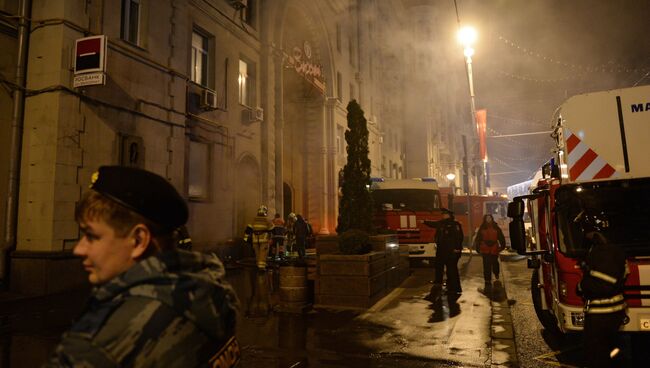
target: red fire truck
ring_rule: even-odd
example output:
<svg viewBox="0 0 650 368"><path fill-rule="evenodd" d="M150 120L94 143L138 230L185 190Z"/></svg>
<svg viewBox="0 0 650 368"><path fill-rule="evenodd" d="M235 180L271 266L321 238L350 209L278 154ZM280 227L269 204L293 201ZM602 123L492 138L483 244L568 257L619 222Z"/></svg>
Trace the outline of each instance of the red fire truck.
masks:
<svg viewBox="0 0 650 368"><path fill-rule="evenodd" d="M434 242L435 229L423 224L423 220L442 220L440 192L436 180L432 178L397 179L371 178L371 193L375 207L374 218L376 227L381 231L396 233L400 244L409 244L409 257L431 260L436 256L436 246Z"/></svg>
<svg viewBox="0 0 650 368"><path fill-rule="evenodd" d="M499 195L483 195L451 194L451 190L447 188L441 188L441 194L443 198L443 203L446 203L446 207L453 210L455 218L462 226L465 237L463 246L470 247L473 237L481 223L484 215L490 214L503 231L507 239L508 235L507 229L508 225L507 211L508 199ZM445 202L445 195L447 196Z"/></svg>
<svg viewBox="0 0 650 368"><path fill-rule="evenodd" d="M596 213L607 220L610 227L603 233L609 242L625 250L630 271L624 289L628 320L622 327L622 331L650 332L650 167L648 141L650 137L650 85L574 96L566 101L554 116L552 137L556 144L554 157L542 167L542 177L532 183L529 194L515 197L508 207L508 216L512 218L510 232L512 246L521 254L529 255L529 267L533 269L531 284L532 300L537 314L543 326L548 330L565 332L583 329L583 309L584 301L576 292L576 286L583 276L579 265L588 251L584 241L583 219L585 213ZM524 205L533 223L528 235L524 229Z"/></svg>

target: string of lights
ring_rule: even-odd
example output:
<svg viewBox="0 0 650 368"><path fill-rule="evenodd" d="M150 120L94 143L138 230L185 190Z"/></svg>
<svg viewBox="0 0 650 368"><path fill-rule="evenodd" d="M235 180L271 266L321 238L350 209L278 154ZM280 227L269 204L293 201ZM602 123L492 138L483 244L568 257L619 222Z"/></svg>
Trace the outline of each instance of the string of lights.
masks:
<svg viewBox="0 0 650 368"><path fill-rule="evenodd" d="M504 71L498 70L497 72L502 75L508 77L512 79L523 81L538 83L545 83L549 84L554 83L558 83L582 78L587 73L580 73L565 77L561 78L554 78L544 79L510 73Z"/></svg>
<svg viewBox="0 0 650 368"><path fill-rule="evenodd" d="M570 63L551 57L521 46L514 42L498 34L498 39L508 46L517 50L522 53L557 65L561 65L569 68L586 71L587 72L599 72L622 73L644 73L648 70L645 68L633 68L616 63L612 63L611 65L586 65Z"/></svg>
<svg viewBox="0 0 650 368"><path fill-rule="evenodd" d="M526 172L531 171L528 169L518 168L509 164L502 160L497 157L494 157L490 156L490 161L495 162L508 168L512 170L524 172L525 171Z"/></svg>
<svg viewBox="0 0 650 368"><path fill-rule="evenodd" d="M521 147L525 147L533 149L538 149L550 147L552 143L549 139L547 143L539 143L533 144L528 142L524 142L517 140L512 137L500 137L498 138L492 139L488 142L491 144L493 143L502 144L513 144ZM494 128L486 127L490 134L495 135L505 135L500 132L493 129ZM488 135L487 138L491 138ZM520 136L523 137L528 137L526 136Z"/></svg>
<svg viewBox="0 0 650 368"><path fill-rule="evenodd" d="M536 119L519 119L501 116L488 113L488 120L494 119L507 122L516 125L525 126L536 125L546 127L550 124L545 122L539 121L534 120Z"/></svg>
<svg viewBox="0 0 650 368"><path fill-rule="evenodd" d="M501 156L501 153L494 150L490 152L490 157L497 156L501 159L505 161L512 161L523 162L538 161L543 160L549 157L550 155L551 154L545 155L530 156L520 157L516 157L511 155L505 156Z"/></svg>

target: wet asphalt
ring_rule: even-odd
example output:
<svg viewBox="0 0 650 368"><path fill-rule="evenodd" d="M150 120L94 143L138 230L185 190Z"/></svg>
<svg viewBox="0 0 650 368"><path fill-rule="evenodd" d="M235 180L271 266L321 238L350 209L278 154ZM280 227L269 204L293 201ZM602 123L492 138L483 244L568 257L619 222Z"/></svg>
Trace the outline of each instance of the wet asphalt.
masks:
<svg viewBox="0 0 650 368"><path fill-rule="evenodd" d="M434 269L428 266L412 268L411 277L368 310L344 310L332 308L314 308L302 314L276 312L278 300L273 297L274 280L273 271L254 274L241 269L239 277L231 276L243 306L238 335L243 354L242 367L503 367L517 366L508 311L504 311L508 305L503 289L497 290L489 296L479 290L483 287L482 264L479 256L466 254L459 261L463 292L457 303L450 306L446 296L436 300L428 298ZM260 289L264 297L255 296Z"/></svg>
<svg viewBox="0 0 650 368"><path fill-rule="evenodd" d="M464 254L459 263L463 292L457 303L450 306L446 296L434 300L428 298L434 269L423 264L411 269L411 275L397 288L368 310L326 308L307 308L303 313L289 313L281 311L277 270L271 267L265 272L258 272L250 263L243 262L227 269L227 277L237 292L241 303L237 333L243 355L240 367L544 367L551 366L538 357L552 351L539 333L541 328L536 321L525 282L529 274L524 262L503 263L505 288L498 288L488 295L483 290L481 256ZM80 311L86 294L81 292L36 299L0 299L0 367L38 367L46 360L63 332ZM516 335L518 352L514 352Z"/></svg>

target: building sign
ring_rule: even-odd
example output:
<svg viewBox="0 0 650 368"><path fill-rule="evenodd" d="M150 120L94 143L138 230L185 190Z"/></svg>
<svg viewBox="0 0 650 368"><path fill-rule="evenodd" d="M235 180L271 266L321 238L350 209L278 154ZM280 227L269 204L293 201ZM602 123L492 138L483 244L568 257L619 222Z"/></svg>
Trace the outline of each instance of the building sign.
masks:
<svg viewBox="0 0 650 368"><path fill-rule="evenodd" d="M315 87L323 94L325 93L325 82L322 71L321 65L312 61L312 50L308 41L304 41L302 48L298 46L293 47L291 55L284 53L285 68L293 69L306 80Z"/></svg>
<svg viewBox="0 0 650 368"><path fill-rule="evenodd" d="M105 84L106 56L106 36L101 36L96 36L88 37L76 40L75 45L74 76L73 87L77 87L90 85Z"/></svg>

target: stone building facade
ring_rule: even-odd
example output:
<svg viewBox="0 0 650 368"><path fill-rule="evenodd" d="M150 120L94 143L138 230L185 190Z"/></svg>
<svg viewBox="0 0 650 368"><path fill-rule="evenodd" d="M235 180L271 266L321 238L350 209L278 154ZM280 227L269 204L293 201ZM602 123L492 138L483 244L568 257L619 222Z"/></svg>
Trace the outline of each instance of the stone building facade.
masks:
<svg viewBox="0 0 650 368"><path fill-rule="evenodd" d="M0 192L4 193L13 181L9 163L18 161L17 194L8 198L1 213L4 257L0 279L11 281L11 289L29 293L52 293L80 284L82 271L70 253L80 234L74 219L74 206L90 182L91 175L100 165L127 165L145 168L168 178L188 200L190 211L189 227L196 249L205 250L234 245L260 204L267 204L270 214L302 213L320 234L335 233L338 202L338 173L345 164L346 104L355 98L364 109L369 126L372 175L390 177L433 176L441 180L450 169L441 166L444 160L459 162L458 133L451 127L463 102L447 98L443 84L427 91L426 82L411 74L418 52L405 40L421 31L412 19L429 7L398 0L376 1L354 0L30 0L0 0L0 47L16 52L0 55L1 84L11 93L0 94ZM104 34L107 40L105 84L73 88L75 39ZM26 46L25 83L19 83L17 71L19 44ZM20 126L19 157L11 154L11 125ZM22 91L19 119L13 119L15 91ZM28 19L24 44L19 39L19 19ZM437 67L432 60L418 67ZM444 79L447 72L440 70L435 77ZM423 90L409 88L421 82Z"/></svg>

